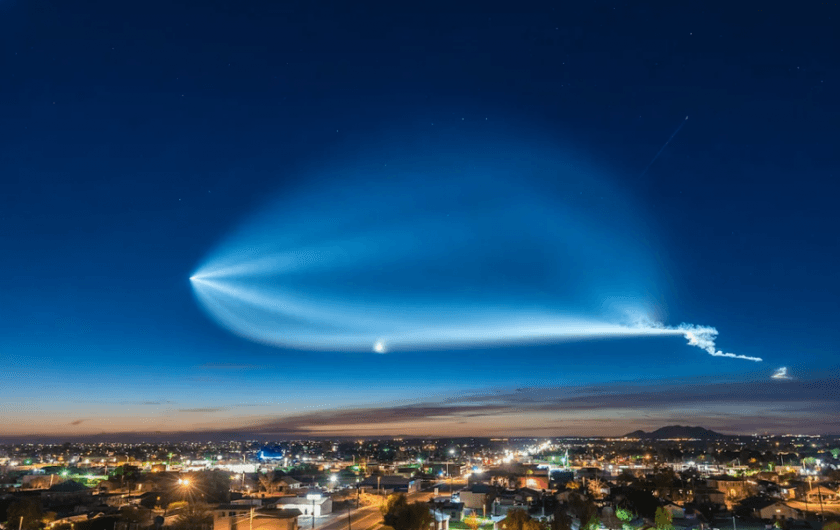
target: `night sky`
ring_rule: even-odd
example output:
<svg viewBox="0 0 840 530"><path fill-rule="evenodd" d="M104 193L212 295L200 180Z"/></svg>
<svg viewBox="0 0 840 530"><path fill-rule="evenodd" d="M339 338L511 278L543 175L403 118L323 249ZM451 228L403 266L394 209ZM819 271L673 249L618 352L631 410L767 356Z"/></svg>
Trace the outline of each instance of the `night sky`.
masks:
<svg viewBox="0 0 840 530"><path fill-rule="evenodd" d="M698 425L729 433L840 433L840 373L837 359L840 235L837 209L840 125L839 9L833 3L782 4L745 2L715 8L707 3L526 2L83 2L0 0L0 418L0 437L209 432L216 436L391 435L614 435L676 423ZM240 258L254 240L312 245L316 234L341 254L352 239L370 262L339 274L315 261L286 285L296 296L378 304L418 323L435 317L454 325L490 310L507 324L536 307L589 315L616 297L668 326L689 323L717 328L717 348L764 361L712 357L677 335L407 348L383 354L336 345L310 349L233 333L202 305L189 278L225 253ZM372 247L362 219L391 232ZM283 338L293 333L281 322L266 325ZM530 191L512 192L500 180ZM789 378L772 378L784 366Z"/></svg>

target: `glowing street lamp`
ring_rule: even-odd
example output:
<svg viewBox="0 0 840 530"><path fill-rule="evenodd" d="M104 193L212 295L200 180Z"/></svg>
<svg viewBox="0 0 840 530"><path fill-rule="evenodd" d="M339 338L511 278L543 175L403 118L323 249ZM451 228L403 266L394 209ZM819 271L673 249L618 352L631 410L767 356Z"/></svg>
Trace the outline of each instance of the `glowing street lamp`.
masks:
<svg viewBox="0 0 840 530"><path fill-rule="evenodd" d="M178 484L183 488L183 497L185 500L188 491L190 487L191 483L190 479L187 478L183 479L179 478L178 480Z"/></svg>

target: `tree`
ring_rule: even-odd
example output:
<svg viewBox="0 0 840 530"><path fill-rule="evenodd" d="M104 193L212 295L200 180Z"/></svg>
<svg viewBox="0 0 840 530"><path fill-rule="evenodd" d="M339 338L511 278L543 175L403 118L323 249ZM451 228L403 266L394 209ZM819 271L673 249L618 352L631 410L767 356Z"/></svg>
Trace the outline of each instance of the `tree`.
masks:
<svg viewBox="0 0 840 530"><path fill-rule="evenodd" d="M674 530L672 522L673 518L671 512L667 510L663 507L659 507L656 511L655 516L655 527L659 530Z"/></svg>
<svg viewBox="0 0 840 530"><path fill-rule="evenodd" d="M634 514L629 510L625 508L620 507L616 509L616 517L620 520L625 523L629 523L634 518Z"/></svg>
<svg viewBox="0 0 840 530"><path fill-rule="evenodd" d="M111 479L119 482L120 486L126 488L130 493L140 476L140 468L126 464L115 468L110 474Z"/></svg>
<svg viewBox="0 0 840 530"><path fill-rule="evenodd" d="M149 509L137 506L125 506L119 509L120 517L120 521L130 523L139 523L144 524L151 520L151 512Z"/></svg>
<svg viewBox="0 0 840 530"><path fill-rule="evenodd" d="M620 474L615 480L620 484L628 485L633 484L637 481L637 477L627 470L623 470Z"/></svg>
<svg viewBox="0 0 840 530"><path fill-rule="evenodd" d="M537 520L531 519L530 520L526 522L523 526L523 530L544 530L542 525Z"/></svg>
<svg viewBox="0 0 840 530"><path fill-rule="evenodd" d="M210 471L205 471L200 473L195 477L198 482L198 487L207 503L222 503L230 501L231 474L217 469Z"/></svg>
<svg viewBox="0 0 840 530"><path fill-rule="evenodd" d="M616 516L621 522L622 530L632 530L634 527L630 524L632 520L636 517L634 513L630 510L619 506L616 510Z"/></svg>
<svg viewBox="0 0 840 530"><path fill-rule="evenodd" d="M593 514L587 521L585 524L581 523L581 530L597 530L600 526L600 521L598 518L597 514Z"/></svg>
<svg viewBox="0 0 840 530"><path fill-rule="evenodd" d="M274 472L271 471L264 474L259 474L258 476L260 487L269 493L273 493L276 486L274 479Z"/></svg>
<svg viewBox="0 0 840 530"><path fill-rule="evenodd" d="M477 530L482 525L483 521L476 513L472 513L463 519L464 524L465 524L472 530Z"/></svg>
<svg viewBox="0 0 840 530"><path fill-rule="evenodd" d="M633 509L634 512L640 516L646 518L654 518L656 510L659 506L659 501L649 492L636 489L631 489L625 493L625 497L628 507Z"/></svg>
<svg viewBox="0 0 840 530"><path fill-rule="evenodd" d="M591 499L589 499L577 494L573 494L569 496L568 503L572 515L579 520L582 527L590 521L593 516L597 516L597 508Z"/></svg>
<svg viewBox="0 0 840 530"><path fill-rule="evenodd" d="M13 503L8 507L7 512L8 528L16 528L20 527L27 530L38 530L41 526L43 514L40 503L37 499L31 498L25 498Z"/></svg>
<svg viewBox="0 0 840 530"><path fill-rule="evenodd" d="M207 504L195 502L197 503L188 503L178 515L173 526L173 530L206 530L212 527L213 523L213 516Z"/></svg>
<svg viewBox="0 0 840 530"><path fill-rule="evenodd" d="M424 503L417 502L409 504L404 494L395 494L389 496L380 508L383 517L383 521L386 526L390 526L397 530L426 530L435 519L429 510L428 506Z"/></svg>
<svg viewBox="0 0 840 530"><path fill-rule="evenodd" d="M503 520L502 527L505 530L539 530L540 526L538 522L533 520L524 510L518 509L508 511L507 517Z"/></svg>
<svg viewBox="0 0 840 530"><path fill-rule="evenodd" d="M385 501L380 507L380 511L385 519L390 514L396 513L408 504L406 496L402 494L392 494L387 497ZM390 526L394 526L386 520L384 525Z"/></svg>
<svg viewBox="0 0 840 530"><path fill-rule="evenodd" d="M590 495L595 499L603 499L605 495L604 496L603 490L606 486L604 482L598 479L593 479L588 482L587 488Z"/></svg>
<svg viewBox="0 0 840 530"><path fill-rule="evenodd" d="M551 523L550 530L572 530L572 518L566 513L565 509L557 507L559 508L555 511L553 520Z"/></svg>
<svg viewBox="0 0 840 530"><path fill-rule="evenodd" d="M653 478L653 484L659 495L660 496L670 496L671 490L677 477L672 468L667 467L663 468L656 468ZM667 489L667 494L665 493Z"/></svg>
<svg viewBox="0 0 840 530"><path fill-rule="evenodd" d="M151 510L157 505L159 497L151 495L149 495L141 498L139 502L140 506L147 509L147 510Z"/></svg>

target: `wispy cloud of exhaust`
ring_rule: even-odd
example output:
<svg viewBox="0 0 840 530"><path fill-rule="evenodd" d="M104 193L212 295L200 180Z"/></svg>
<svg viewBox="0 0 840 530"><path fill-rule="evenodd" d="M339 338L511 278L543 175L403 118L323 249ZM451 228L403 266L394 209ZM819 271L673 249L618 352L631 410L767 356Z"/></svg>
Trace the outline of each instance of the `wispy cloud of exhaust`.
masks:
<svg viewBox="0 0 840 530"><path fill-rule="evenodd" d="M698 347L714 357L722 357L760 362L764 359L758 357L729 353L718 350L715 343L718 333L717 329L713 327L683 323L675 327L667 326L661 323L653 321L643 315L633 315L632 328L642 331L647 331L651 334L679 334L685 338L690 346Z"/></svg>
<svg viewBox="0 0 840 530"><path fill-rule="evenodd" d="M709 355L717 357L723 357L747 360L761 363L762 359L758 357L728 353L716 349L715 340L719 332L714 327L704 327L687 324L682 324L676 328L683 333L684 337L688 340L689 345L698 347L706 351Z"/></svg>
<svg viewBox="0 0 840 530"><path fill-rule="evenodd" d="M774 373L771 377L772 379L781 380L789 380L793 378L788 374L786 367L779 367Z"/></svg>

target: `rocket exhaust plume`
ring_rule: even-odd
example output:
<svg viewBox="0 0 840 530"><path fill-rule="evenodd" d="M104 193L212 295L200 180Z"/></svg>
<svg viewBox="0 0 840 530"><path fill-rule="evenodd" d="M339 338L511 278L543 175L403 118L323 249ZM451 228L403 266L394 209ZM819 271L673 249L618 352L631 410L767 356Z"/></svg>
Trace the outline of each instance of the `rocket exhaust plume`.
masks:
<svg viewBox="0 0 840 530"><path fill-rule="evenodd" d="M537 149L532 143L510 142L465 144L460 137L441 137L437 152L433 142L416 154L370 151L365 160L400 159L398 166L341 165L296 191L268 204L222 241L190 278L197 301L220 326L252 341L303 350L397 352L639 337L680 336L712 356L759 362L761 358L721 352L715 346L716 328L684 324L674 327L651 321L648 300L658 289L659 266L649 251L649 237L631 201L596 169L561 151ZM685 119L661 148L660 153L685 124Z"/></svg>
<svg viewBox="0 0 840 530"><path fill-rule="evenodd" d="M762 358L758 357L728 353L718 350L715 343L718 333L717 329L713 327L683 323L675 327L666 326L659 322L654 321L644 316L635 315L635 319L630 327L652 335L661 334L673 335L677 334L681 335L687 340L689 345L700 348L712 356L746 360L757 362L762 362Z"/></svg>
<svg viewBox="0 0 840 530"><path fill-rule="evenodd" d="M723 352L716 349L715 340L718 334L717 330L712 327L704 327L687 324L682 324L675 329L681 332L688 341L688 344L705 350L709 355L717 357L723 357L747 360L757 362L761 362L762 358Z"/></svg>

